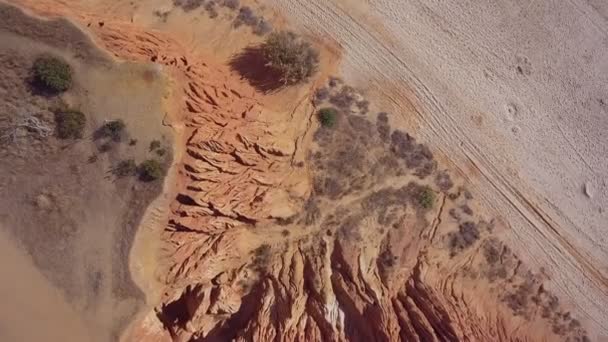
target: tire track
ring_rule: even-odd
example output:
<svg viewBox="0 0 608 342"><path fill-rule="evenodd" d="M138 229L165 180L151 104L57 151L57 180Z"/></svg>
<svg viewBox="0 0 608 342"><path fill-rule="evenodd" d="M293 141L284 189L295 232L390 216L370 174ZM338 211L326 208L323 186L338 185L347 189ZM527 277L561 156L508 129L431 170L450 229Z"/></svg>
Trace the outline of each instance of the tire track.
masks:
<svg viewBox="0 0 608 342"><path fill-rule="evenodd" d="M548 212L542 209L542 204L535 204L538 200L521 180L498 169L495 162L496 156L490 156L462 129L463 125L438 99L428 85L414 72L415 66L410 66L416 56L403 56L403 52L410 53L405 46L399 51L389 44L379 31L363 23L332 1L297 1L273 0L275 4L306 29L323 36L331 36L339 42L346 52L345 67L361 74L369 75L371 83L380 88L400 111L400 121L407 122L408 102L413 103L417 121L426 129L419 134L434 145L440 152L449 157L469 180L475 189L494 211L503 213L512 220L513 232L520 249L529 253L531 261L540 264L547 263L554 272L554 285L576 303L577 307L585 313L586 318L593 320L599 331L608 332L602 322L608 320L608 311L604 304L608 296L608 280L587 256L582 255L568 239L573 229L564 229L565 225L579 229L563 214L550 208ZM438 17L427 8L425 15L430 15L439 29L443 26ZM467 172L467 165L473 165L479 172L480 180ZM505 65L507 61L494 53L488 53ZM483 51L490 52L489 46L482 46ZM426 20L416 16L416 20ZM395 9L395 15L401 14ZM413 94L412 99L406 94Z"/></svg>

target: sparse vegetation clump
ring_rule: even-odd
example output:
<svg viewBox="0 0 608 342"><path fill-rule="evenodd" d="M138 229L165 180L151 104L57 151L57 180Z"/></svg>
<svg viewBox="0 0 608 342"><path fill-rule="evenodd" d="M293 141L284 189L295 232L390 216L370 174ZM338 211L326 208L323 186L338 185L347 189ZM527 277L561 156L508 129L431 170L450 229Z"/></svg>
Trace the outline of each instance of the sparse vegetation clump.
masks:
<svg viewBox="0 0 608 342"><path fill-rule="evenodd" d="M449 245L451 252L451 257L466 249L473 245L481 237L480 232L477 226L474 222L468 221L459 225L459 230L456 232L452 232L448 235L449 239Z"/></svg>
<svg viewBox="0 0 608 342"><path fill-rule="evenodd" d="M271 24L265 19L263 17L258 19L258 21L252 29L254 34L258 36L263 36L271 32L273 28Z"/></svg>
<svg viewBox="0 0 608 342"><path fill-rule="evenodd" d="M131 176L135 174L137 169L135 161L132 159L128 159L120 162L119 163L113 171L114 174L118 177L124 177Z"/></svg>
<svg viewBox="0 0 608 342"><path fill-rule="evenodd" d="M161 142L158 140L152 140L149 146L149 150L152 151L153 151L160 148L161 146Z"/></svg>
<svg viewBox="0 0 608 342"><path fill-rule="evenodd" d="M252 8L248 6L242 6L239 10L238 14L235 19L233 23L233 27L239 27L243 25L249 26L252 29L253 33L259 36L264 36L272 31L272 25L263 17L257 16ZM235 8L229 7L236 10L235 6Z"/></svg>
<svg viewBox="0 0 608 342"><path fill-rule="evenodd" d="M262 46L262 53L268 64L268 66L277 71L281 74L281 81L287 85L293 85L304 81L314 74L318 67L319 59L319 54L310 44L294 33L289 31L281 31L279 32L273 32Z"/></svg>
<svg viewBox="0 0 608 342"><path fill-rule="evenodd" d="M335 126L337 119L338 113L336 109L335 108L327 107L329 108L324 108L320 109L318 113L318 117L319 121L323 127L330 128L334 126Z"/></svg>
<svg viewBox="0 0 608 342"><path fill-rule="evenodd" d="M248 26L252 26L252 27L256 25L258 21L258 19L253 10L248 6L244 6L240 8L239 13L236 18L234 24L235 27L238 27L244 24Z"/></svg>
<svg viewBox="0 0 608 342"><path fill-rule="evenodd" d="M163 176L163 169L161 164L156 160L152 159L148 159L140 164L137 169L139 176L140 180L145 181L153 181L158 179Z"/></svg>
<svg viewBox="0 0 608 342"><path fill-rule="evenodd" d="M327 87L323 87L316 90L314 95L314 99L313 101L315 105L317 105L323 102L329 98L330 94L330 92L328 88Z"/></svg>
<svg viewBox="0 0 608 342"><path fill-rule="evenodd" d="M82 112L74 110L66 110L64 111L59 111L55 113L56 133L59 138L64 139L78 139L82 138L85 125L86 121L86 117Z"/></svg>
<svg viewBox="0 0 608 342"><path fill-rule="evenodd" d="M115 141L119 141L122 140L122 134L126 126L123 120L119 119L118 120L114 120L106 122L100 130L101 136L110 138Z"/></svg>
<svg viewBox="0 0 608 342"><path fill-rule="evenodd" d="M212 1L205 3L204 7L208 14L210 18L216 18L219 14L216 8L216 3L213 1Z"/></svg>
<svg viewBox="0 0 608 342"><path fill-rule="evenodd" d="M236 10L240 5L240 0L223 0L220 4L225 7L227 7L233 10Z"/></svg>
<svg viewBox="0 0 608 342"><path fill-rule="evenodd" d="M72 84L72 70L69 64L60 58L51 56L44 56L38 58L33 65L33 77L36 85L47 91L54 93L64 92L70 88Z"/></svg>
<svg viewBox="0 0 608 342"><path fill-rule="evenodd" d="M432 189L428 187L424 187L419 193L418 202L420 206L426 209L430 209L433 207L435 200L435 194Z"/></svg>
<svg viewBox="0 0 608 342"><path fill-rule="evenodd" d="M270 261L271 257L271 246L268 244L263 244L257 248L252 252L253 256L252 265L252 269L260 273L264 273Z"/></svg>
<svg viewBox="0 0 608 342"><path fill-rule="evenodd" d="M179 7L183 9L183 11L188 12L196 9L203 5L205 2L205 0L173 0L173 2L174 6Z"/></svg>

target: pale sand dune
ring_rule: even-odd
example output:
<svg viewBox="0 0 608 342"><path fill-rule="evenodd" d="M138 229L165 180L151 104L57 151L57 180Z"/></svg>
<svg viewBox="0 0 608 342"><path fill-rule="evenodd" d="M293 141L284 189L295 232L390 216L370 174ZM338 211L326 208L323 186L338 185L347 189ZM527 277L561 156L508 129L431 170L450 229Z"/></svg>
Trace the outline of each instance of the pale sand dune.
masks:
<svg viewBox="0 0 608 342"><path fill-rule="evenodd" d="M37 269L28 255L23 252L23 248L18 248L14 241L2 230L0 230L0 257L3 261L0 265L0 272L5 280L0 283L0 292L2 296L2 305L0 309L0 341L43 341L56 342L83 341L94 341L87 335L84 323L81 319L71 308L59 290L52 285Z"/></svg>
<svg viewBox="0 0 608 342"><path fill-rule="evenodd" d="M306 1L271 0L283 13L302 29L338 40L345 50L344 72L348 80L364 87L379 100L393 107L393 124L419 129L414 133L446 155L469 180L473 189L482 196L487 205L506 218L512 227L509 239L525 260L544 268L553 280L552 287L601 334L608 334L608 237L607 231L608 117L608 2L579 0L563 1L427 1L365 0L339 1L316 0ZM413 118L400 116L411 100L420 114ZM582 190L588 182L594 197L587 198Z"/></svg>

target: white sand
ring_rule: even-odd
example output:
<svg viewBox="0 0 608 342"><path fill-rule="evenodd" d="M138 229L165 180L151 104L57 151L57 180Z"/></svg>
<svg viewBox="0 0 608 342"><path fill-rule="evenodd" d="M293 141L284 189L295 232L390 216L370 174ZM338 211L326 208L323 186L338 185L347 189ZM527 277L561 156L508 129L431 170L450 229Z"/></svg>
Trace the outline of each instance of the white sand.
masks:
<svg viewBox="0 0 608 342"><path fill-rule="evenodd" d="M504 217L512 227L506 238L527 263L537 268L544 267L553 280L551 285L586 323L593 337L608 335L608 109L608 0L519 0L497 1L460 0L343 0L341 4L336 0L269 0L302 29L335 38L345 49L344 73L349 81L366 88L393 111L393 126L419 127L415 135L449 158L470 180L473 192L488 206ZM417 114L411 118L407 111L408 97L416 104ZM593 198L586 197L584 189L586 182Z"/></svg>

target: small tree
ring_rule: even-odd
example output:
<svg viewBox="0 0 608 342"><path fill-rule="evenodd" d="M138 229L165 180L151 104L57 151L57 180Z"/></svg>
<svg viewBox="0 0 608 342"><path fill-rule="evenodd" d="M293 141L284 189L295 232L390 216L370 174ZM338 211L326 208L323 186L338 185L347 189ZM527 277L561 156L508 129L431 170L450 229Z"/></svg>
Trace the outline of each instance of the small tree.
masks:
<svg viewBox="0 0 608 342"><path fill-rule="evenodd" d="M273 32L266 40L261 49L268 66L278 71L282 76L281 81L287 85L296 84L305 80L314 74L317 69L319 61L319 53L310 44L294 33L289 31L282 31L278 32Z"/></svg>
<svg viewBox="0 0 608 342"><path fill-rule="evenodd" d="M33 63L33 77L36 84L48 91L55 93L59 93L67 90L71 87L72 81L72 71L70 65L62 59L51 56L41 56Z"/></svg>
<svg viewBox="0 0 608 342"><path fill-rule="evenodd" d="M86 121L86 118L82 112L73 110L66 110L66 111L55 112L56 133L59 138L64 139L78 139L82 138L83 133Z"/></svg>
<svg viewBox="0 0 608 342"><path fill-rule="evenodd" d="M419 194L418 201L421 206L426 209L430 209L433 207L435 200L435 194L430 187L426 186L421 190Z"/></svg>
<svg viewBox="0 0 608 342"><path fill-rule="evenodd" d="M337 110L334 108L329 107L327 108L323 108L319 110L318 114L318 118L320 122L323 127L329 128L333 127L336 123L338 114Z"/></svg>
<svg viewBox="0 0 608 342"><path fill-rule="evenodd" d="M139 178L143 181L153 181L162 177L163 176L163 172L161 164L156 160L152 159L148 159L140 164L138 168Z"/></svg>

